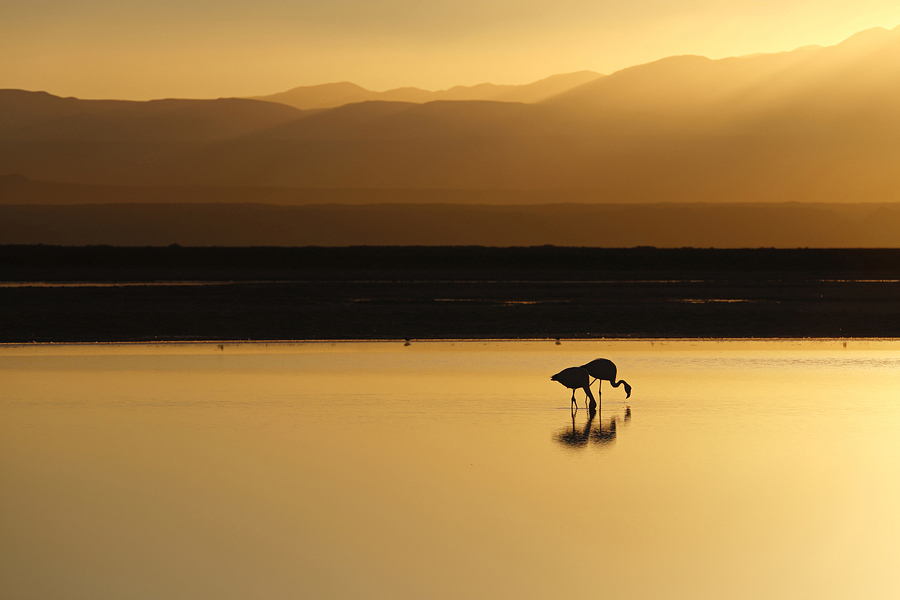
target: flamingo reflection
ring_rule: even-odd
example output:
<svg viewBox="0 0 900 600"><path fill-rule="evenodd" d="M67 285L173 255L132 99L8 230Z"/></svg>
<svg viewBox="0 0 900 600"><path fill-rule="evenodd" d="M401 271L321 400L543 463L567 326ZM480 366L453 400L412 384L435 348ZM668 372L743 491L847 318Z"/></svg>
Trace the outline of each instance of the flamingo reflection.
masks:
<svg viewBox="0 0 900 600"><path fill-rule="evenodd" d="M585 424L579 428L576 423L577 410L573 410L571 414L572 421L571 428L567 427L558 431L554 436L556 442L574 448L584 448L590 443L600 446L607 445L615 441L617 434L617 420L614 416L605 424L593 404L588 408L588 418ZM630 406L626 413L625 421L630 420L631 415Z"/></svg>

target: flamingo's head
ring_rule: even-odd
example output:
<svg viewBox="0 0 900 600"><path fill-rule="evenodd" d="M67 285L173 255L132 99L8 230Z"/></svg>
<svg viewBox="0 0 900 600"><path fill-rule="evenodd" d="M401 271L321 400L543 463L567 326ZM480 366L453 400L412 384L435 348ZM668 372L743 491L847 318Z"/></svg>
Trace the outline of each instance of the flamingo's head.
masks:
<svg viewBox="0 0 900 600"><path fill-rule="evenodd" d="M632 387L627 383L623 382L624 388L626 392L626 399L630 398L631 393L632 391Z"/></svg>

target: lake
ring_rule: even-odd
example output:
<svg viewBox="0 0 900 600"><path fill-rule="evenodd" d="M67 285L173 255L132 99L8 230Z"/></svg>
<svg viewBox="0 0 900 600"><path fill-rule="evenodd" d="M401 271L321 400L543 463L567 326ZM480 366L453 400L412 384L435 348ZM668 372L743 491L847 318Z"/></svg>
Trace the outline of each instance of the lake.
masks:
<svg viewBox="0 0 900 600"><path fill-rule="evenodd" d="M900 340L594 341L228 344L21 345L0 347L0 585L4 597L20 599L478 599L482 598L877 599L897 597L900 586ZM591 419L579 389L573 416L569 390L549 379L555 372L599 357L611 358L634 389L631 398L603 382L601 411Z"/></svg>

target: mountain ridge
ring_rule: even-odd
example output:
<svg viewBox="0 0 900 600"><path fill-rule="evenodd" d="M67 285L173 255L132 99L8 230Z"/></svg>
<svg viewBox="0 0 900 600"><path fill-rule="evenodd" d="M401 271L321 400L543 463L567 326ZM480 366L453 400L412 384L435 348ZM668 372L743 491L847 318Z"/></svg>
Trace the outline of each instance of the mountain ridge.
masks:
<svg viewBox="0 0 900 600"><path fill-rule="evenodd" d="M279 93L251 98L285 104L304 110L339 107L346 104L370 101L388 101L420 103L442 100L490 100L508 102L537 102L551 97L574 87L604 76L594 71L584 71L553 75L528 84L518 85L504 85L485 83L469 86L458 85L444 90L430 91L412 87L401 87L379 92L369 90L350 82L340 82L308 86L301 86Z"/></svg>
<svg viewBox="0 0 900 600"><path fill-rule="evenodd" d="M37 92L0 91L0 173L19 173L30 179L121 186L230 186L317 189L408 190L589 190L595 202L883 202L900 200L900 102L900 29L862 32L833 47L803 47L790 52L715 59L693 56L671 57L597 78L537 103L445 100L424 103L371 101L307 111L272 102L248 99L137 102L65 100Z"/></svg>

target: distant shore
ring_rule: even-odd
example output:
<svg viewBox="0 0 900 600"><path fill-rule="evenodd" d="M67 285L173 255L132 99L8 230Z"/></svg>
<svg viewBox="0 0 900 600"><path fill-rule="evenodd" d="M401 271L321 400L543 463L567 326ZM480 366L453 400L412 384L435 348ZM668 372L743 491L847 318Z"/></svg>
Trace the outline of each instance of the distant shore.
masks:
<svg viewBox="0 0 900 600"><path fill-rule="evenodd" d="M19 192L0 181L0 243L11 244L162 246L166 245L240 247L269 246L294 247L319 246L538 246L547 245L615 248L640 246L714 248L830 248L897 248L900 228L900 206L896 203L809 203L787 202L751 203L666 203L618 204L589 202L590 194L565 192L472 194L443 192L373 191L294 192L300 197L281 198L271 190L207 190L199 197L190 189L149 188L133 190L91 188L62 193L49 200ZM293 205L278 204L288 198L309 203ZM24 187L39 186L34 181Z"/></svg>
<svg viewBox="0 0 900 600"><path fill-rule="evenodd" d="M460 339L841 338L900 338L900 250L739 250L634 248L614 249L546 247L516 248L454 247L240 248L134 248L37 246L0 246L0 342L252 341Z"/></svg>

